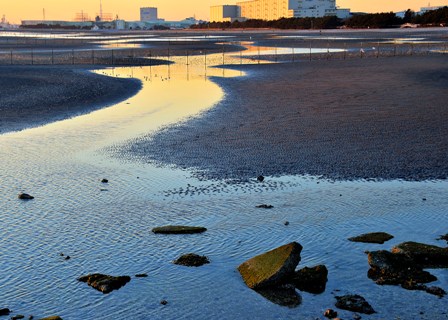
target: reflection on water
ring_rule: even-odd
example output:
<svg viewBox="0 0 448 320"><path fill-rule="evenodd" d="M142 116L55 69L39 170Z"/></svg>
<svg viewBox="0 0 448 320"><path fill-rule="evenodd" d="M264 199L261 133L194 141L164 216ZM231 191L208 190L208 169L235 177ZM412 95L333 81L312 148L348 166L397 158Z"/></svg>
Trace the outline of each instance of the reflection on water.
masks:
<svg viewBox="0 0 448 320"><path fill-rule="evenodd" d="M96 71L114 77L136 77L143 82L143 91L127 101L93 113L21 132L0 135L0 155L2 164L0 174L0 228L2 235L0 246L1 304L17 313L41 317L56 314L68 319L314 319L335 302L331 291L362 294L379 313L378 318L399 318L405 309L408 314L442 315L446 310L446 301L416 292L377 286L368 279L365 250L387 249L402 241L420 241L443 246L434 238L447 232L443 223L447 206L447 182L340 182L320 181L313 177L267 177L263 184L256 181L237 185L229 181L205 182L196 180L186 171L115 159L100 150L122 143L207 110L223 97L223 91L205 76L241 76L239 72L203 66L222 59L222 55L208 56L207 63L194 62L204 56L191 57L187 64L137 68L119 68ZM246 259L296 240L304 246L300 267L324 264L330 269L327 289L321 296L289 290L261 295L245 286L235 268ZM76 281L79 276L96 272L122 275L149 274L147 278L135 278L119 291L104 295ZM175 236L154 235L150 230L153 226L180 224L204 226L209 230L201 235ZM345 241L349 237L371 231L386 231L396 237L384 245L370 245ZM178 256L190 252L208 256L212 263L200 268L187 268L170 263ZM448 288L447 274L440 272L434 285ZM26 202L19 201L16 194L22 191L32 194L36 199ZM262 202L273 205L272 210L261 210L254 207ZM275 304L285 299L290 302L281 304L295 308L286 308ZM352 313L341 311L340 317L351 318ZM100 183L101 178L109 178L109 184ZM60 253L71 256L71 260L64 260ZM399 309L394 302L398 296L401 302ZM162 299L168 300L168 306L160 305Z"/></svg>

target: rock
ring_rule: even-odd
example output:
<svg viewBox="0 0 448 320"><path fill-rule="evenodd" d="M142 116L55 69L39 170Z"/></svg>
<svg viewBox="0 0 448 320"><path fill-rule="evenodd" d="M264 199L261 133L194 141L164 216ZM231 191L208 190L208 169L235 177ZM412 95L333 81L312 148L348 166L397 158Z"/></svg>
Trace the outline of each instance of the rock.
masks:
<svg viewBox="0 0 448 320"><path fill-rule="evenodd" d="M256 208L260 208L269 209L275 208L271 205L263 204L259 205L257 205Z"/></svg>
<svg viewBox="0 0 448 320"><path fill-rule="evenodd" d="M417 265L415 265L414 261L404 254L393 253L383 250L368 253L368 262L371 268L368 272L368 277L373 280L378 284L383 285L402 285L409 282L426 283L437 280L437 278Z"/></svg>
<svg viewBox="0 0 448 320"><path fill-rule="evenodd" d="M435 295L441 298L446 295L446 291L439 287L433 286L429 287L426 287L425 290L427 293Z"/></svg>
<svg viewBox="0 0 448 320"><path fill-rule="evenodd" d="M166 300L161 300L160 304L165 305L169 304L168 303L168 301Z"/></svg>
<svg viewBox="0 0 448 320"><path fill-rule="evenodd" d="M153 228L152 231L153 233L170 234L190 234L201 233L207 231L207 229L203 227L180 226L173 226L169 225L171 226L165 226Z"/></svg>
<svg viewBox="0 0 448 320"><path fill-rule="evenodd" d="M292 279L292 283L300 290L315 294L319 294L325 291L328 273L327 267L323 265L319 265L311 268L306 267L300 270L296 271Z"/></svg>
<svg viewBox="0 0 448 320"><path fill-rule="evenodd" d="M69 256L67 256L63 259L66 260L70 260L72 258Z"/></svg>
<svg viewBox="0 0 448 320"><path fill-rule="evenodd" d="M371 314L375 313L374 309L371 306L362 296L358 295L347 295L343 296L336 296L337 301L335 305L337 308L350 311L355 312L366 314Z"/></svg>
<svg viewBox="0 0 448 320"><path fill-rule="evenodd" d="M413 242L405 242L393 247L391 251L394 253L399 253L403 254L407 256L423 268L448 268L448 248L443 248L431 245Z"/></svg>
<svg viewBox="0 0 448 320"><path fill-rule="evenodd" d="M280 285L282 286L257 289L256 292L258 293L268 300L278 305L287 307L291 308L295 308L301 304L302 300L301 296L295 290L294 286L290 285Z"/></svg>
<svg viewBox="0 0 448 320"><path fill-rule="evenodd" d="M12 320L16 320L23 319L26 317L23 315L18 315L14 316L10 318Z"/></svg>
<svg viewBox="0 0 448 320"><path fill-rule="evenodd" d="M7 308L0 308L0 316L5 315L9 315L11 312L11 310Z"/></svg>
<svg viewBox="0 0 448 320"><path fill-rule="evenodd" d="M39 319L40 320L64 320L59 316L51 316L47 317Z"/></svg>
<svg viewBox="0 0 448 320"><path fill-rule="evenodd" d="M257 179L259 182L263 182L265 178L263 178L265 177L261 175L257 177Z"/></svg>
<svg viewBox="0 0 448 320"><path fill-rule="evenodd" d="M189 253L181 256L173 262L174 264L192 267L197 267L210 263L209 259L205 256L201 256L193 253Z"/></svg>
<svg viewBox="0 0 448 320"><path fill-rule="evenodd" d="M237 268L248 288L257 289L270 286L276 286L280 285L292 275L297 265L301 259L300 255L302 248L302 246L296 242L293 242L254 257L246 261Z"/></svg>
<svg viewBox="0 0 448 320"><path fill-rule="evenodd" d="M285 221L284 224L286 226L288 226L290 224L289 221Z"/></svg>
<svg viewBox="0 0 448 320"><path fill-rule="evenodd" d="M28 194L24 193L20 193L18 196L19 199L24 200L30 200L34 199L34 197Z"/></svg>
<svg viewBox="0 0 448 320"><path fill-rule="evenodd" d="M325 317L331 319L333 319L337 317L337 312L332 309L327 309L324 314Z"/></svg>
<svg viewBox="0 0 448 320"><path fill-rule="evenodd" d="M374 233L370 233L364 234L354 237L352 237L348 239L349 241L367 243L373 243L382 244L387 241L392 240L393 236L387 233L383 232L376 232Z"/></svg>
<svg viewBox="0 0 448 320"><path fill-rule="evenodd" d="M140 278L147 277L149 276L145 273L141 274L136 274L135 277Z"/></svg>
<svg viewBox="0 0 448 320"><path fill-rule="evenodd" d="M78 279L78 281L84 282L96 289L106 294L114 290L118 290L132 279L128 276L119 276L117 277L108 275L100 274L92 274L90 275L83 276Z"/></svg>
<svg viewBox="0 0 448 320"><path fill-rule="evenodd" d="M444 234L446 235L442 235L436 240L443 240L447 241L447 245L448 243L448 234Z"/></svg>
<svg viewBox="0 0 448 320"><path fill-rule="evenodd" d="M105 178L101 180L101 183L108 183L109 182L107 178L106 180Z"/></svg>

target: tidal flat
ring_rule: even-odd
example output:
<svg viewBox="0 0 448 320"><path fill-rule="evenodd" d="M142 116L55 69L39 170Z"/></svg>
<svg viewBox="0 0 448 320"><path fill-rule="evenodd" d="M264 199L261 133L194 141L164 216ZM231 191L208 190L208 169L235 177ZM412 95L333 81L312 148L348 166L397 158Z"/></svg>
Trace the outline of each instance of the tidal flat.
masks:
<svg viewBox="0 0 448 320"><path fill-rule="evenodd" d="M309 62L309 56L271 55L284 43L288 48L303 43L290 36L320 36L302 32L243 34L255 42L254 58L242 59L237 51L221 54L218 44L203 44L211 52L205 57L201 43L195 56L190 42L188 55L169 56L173 64L153 66L90 67L97 74L87 76L107 85L112 82L142 87L132 98L124 94L118 103L113 99L99 107L73 100L69 115L56 122L38 112L44 102L27 111L35 117L22 131L0 130L0 152L2 162L0 195L1 261L1 304L19 314L41 317L57 313L64 319L323 319L326 308L335 308L336 296L355 293L364 296L377 312L362 319L447 319L446 300L421 291L410 291L394 286L379 286L369 279L366 251L387 250L407 240L447 247L438 237L447 233L446 215L448 206L446 116L447 60L443 53L359 58L359 36L377 39L403 38L445 39L440 31L403 31L326 34L328 38L343 35L351 39L352 59L325 54ZM296 308L281 307L245 286L236 268L249 258L295 240L303 246L299 268L326 264L329 279L321 295L298 291L302 301ZM77 281L80 276L91 273L131 276L131 281L120 289L105 295ZM172 235L153 234L152 228L167 225L205 226L208 230L202 234ZM362 233L384 231L395 237L384 244L353 243L347 239ZM173 264L174 259L191 252L207 256L210 263L195 269ZM439 279L430 284L448 290L447 269L429 270ZM257 43L274 48L259 62ZM352 319L353 312L336 309L340 318ZM35 197L23 202L16 196L23 191ZM345 45L331 42L331 47L343 49ZM273 205L269 210L256 207L262 204ZM9 108L20 109L20 104L8 104ZM161 53L167 43L157 44ZM232 51L240 45L232 42Z"/></svg>

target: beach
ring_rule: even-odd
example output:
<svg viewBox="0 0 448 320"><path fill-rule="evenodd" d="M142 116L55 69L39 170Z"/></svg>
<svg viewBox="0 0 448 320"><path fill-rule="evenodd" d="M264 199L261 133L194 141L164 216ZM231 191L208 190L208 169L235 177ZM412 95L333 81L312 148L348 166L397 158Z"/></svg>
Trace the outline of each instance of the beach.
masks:
<svg viewBox="0 0 448 320"><path fill-rule="evenodd" d="M1 66L0 71L2 75L0 79L1 92L0 99L0 133L15 131L37 126L83 114L117 103L137 93L141 87L140 81L135 79L112 78L90 72L87 68L83 67L41 66Z"/></svg>
<svg viewBox="0 0 448 320"><path fill-rule="evenodd" d="M243 181L257 176L310 175L339 180L366 179L388 180L392 179L417 180L447 179L448 175L448 130L446 102L448 98L448 61L445 56L419 56L375 59L300 62L293 64L279 64L242 66L237 68L247 73L244 77L225 79L212 79L226 91L225 99L205 114L135 141L124 148L124 152L139 156L141 160L195 169L198 176L214 179L239 179Z"/></svg>

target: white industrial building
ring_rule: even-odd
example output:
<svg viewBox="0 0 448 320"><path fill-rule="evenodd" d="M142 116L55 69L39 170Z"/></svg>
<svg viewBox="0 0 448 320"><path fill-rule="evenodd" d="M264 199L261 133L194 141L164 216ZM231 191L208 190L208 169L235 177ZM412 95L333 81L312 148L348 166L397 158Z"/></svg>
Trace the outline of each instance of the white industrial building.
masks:
<svg viewBox="0 0 448 320"><path fill-rule="evenodd" d="M142 7L144 8L140 8L140 21L144 22L149 21L157 21L158 19L158 9L154 7Z"/></svg>
<svg viewBox="0 0 448 320"><path fill-rule="evenodd" d="M299 18L310 17L314 17L337 16L341 18L347 18L350 14L350 9L338 9L336 6L336 0L253 0L247 1L237 2L236 6L213 6L210 10L210 21L233 21L239 18L267 20L276 20L282 18L290 18L295 17Z"/></svg>

